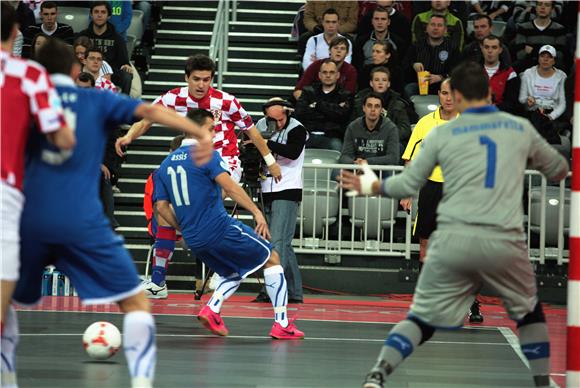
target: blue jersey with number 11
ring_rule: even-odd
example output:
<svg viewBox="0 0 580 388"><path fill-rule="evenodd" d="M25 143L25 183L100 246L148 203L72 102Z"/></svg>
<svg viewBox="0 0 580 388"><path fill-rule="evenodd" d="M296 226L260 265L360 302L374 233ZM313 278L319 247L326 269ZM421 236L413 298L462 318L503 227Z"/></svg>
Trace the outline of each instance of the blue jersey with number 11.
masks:
<svg viewBox="0 0 580 388"><path fill-rule="evenodd" d="M227 173L227 166L220 156L218 152L214 151L211 161L202 167L196 166L190 156L190 143L187 138L181 147L169 155L163 162L154 175L155 201L164 200L169 201L172 205L183 236L188 245L192 249L200 248L220 241L226 230L226 226L230 224L231 220L224 207L221 195L221 187L216 183L215 178L222 173Z"/></svg>

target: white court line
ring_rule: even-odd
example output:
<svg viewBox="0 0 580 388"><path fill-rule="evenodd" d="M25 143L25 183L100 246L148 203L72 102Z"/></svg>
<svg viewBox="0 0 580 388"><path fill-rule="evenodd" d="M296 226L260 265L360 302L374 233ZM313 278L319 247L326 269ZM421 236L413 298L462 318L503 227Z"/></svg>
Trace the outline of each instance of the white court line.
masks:
<svg viewBox="0 0 580 388"><path fill-rule="evenodd" d="M508 343L524 364L529 370L529 364L528 360L522 351L520 345L518 336L508 327L498 327L499 332L503 335ZM550 380L550 387L559 387L551 377Z"/></svg>

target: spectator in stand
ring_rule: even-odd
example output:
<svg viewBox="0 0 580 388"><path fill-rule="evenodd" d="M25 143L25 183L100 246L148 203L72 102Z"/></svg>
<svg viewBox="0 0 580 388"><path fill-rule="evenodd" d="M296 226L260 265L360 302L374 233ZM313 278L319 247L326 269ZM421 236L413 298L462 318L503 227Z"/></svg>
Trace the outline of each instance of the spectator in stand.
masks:
<svg viewBox="0 0 580 388"><path fill-rule="evenodd" d="M405 147L411 134L410 120L407 111L409 103L402 98L400 94L390 88L391 73L388 68L380 66L373 69L371 72L370 88L364 89L358 92L354 99L353 118L361 117L364 113L363 101L370 92L380 96L382 101L382 116L387 118L397 126L399 135L399 142Z"/></svg>
<svg viewBox="0 0 580 388"><path fill-rule="evenodd" d="M47 35L41 32L41 33L36 34L33 38L31 42L30 50L29 51L30 59L34 59L35 58L35 54L41 46L47 42L49 38Z"/></svg>
<svg viewBox="0 0 580 388"><path fill-rule="evenodd" d="M459 61L459 53L456 48L446 36L447 27L445 17L434 14L430 16L426 31L426 36L409 48L404 63L404 68L414 70L407 81L411 82L405 86L405 95L409 98L413 95L419 94L419 90L417 80L417 73L421 71L430 71L429 84L429 94L437 94L440 88L440 84L443 79L447 78L453 68Z"/></svg>
<svg viewBox="0 0 580 388"><path fill-rule="evenodd" d="M81 65L81 68L86 65L86 58L87 50L92 47L91 41L88 37L84 36L80 36L74 40L73 49L78 60ZM109 80L110 80L113 73L111 66L107 62L103 60L101 68L99 71L99 76L102 76Z"/></svg>
<svg viewBox="0 0 580 388"><path fill-rule="evenodd" d="M111 81L104 77L100 75L100 70L102 66L103 59L103 55L101 51L97 48L91 48L87 50L86 64L82 71L87 72L94 76L95 82L95 88L99 89L110 90L114 92L118 92L117 88Z"/></svg>
<svg viewBox="0 0 580 388"><path fill-rule="evenodd" d="M481 46L482 56L483 57L481 62L489 78L489 83L492 93L492 102L501 110L509 113L516 114L520 112L519 107L518 96L520 88L520 80L511 66L501 60L501 55L503 50L500 38L490 35L484 38Z"/></svg>
<svg viewBox="0 0 580 388"><path fill-rule="evenodd" d="M359 34L355 41L353 51L353 64L357 69L362 70L363 66L373 63L373 48L375 42L382 41L389 42L394 50L402 57L406 48L403 39L392 34L389 30L390 21L388 11L382 7L377 7L372 13L372 22L373 30L367 34Z"/></svg>
<svg viewBox="0 0 580 388"><path fill-rule="evenodd" d="M114 25L117 33L122 36L125 42L127 41L127 30L131 23L133 11L132 5L132 1L120 0L109 0L111 8L111 14L110 23Z"/></svg>
<svg viewBox="0 0 580 388"><path fill-rule="evenodd" d="M319 74L320 83L305 88L296 105L296 118L310 131L310 137L306 144L307 148L331 149L341 151L345 128L351 113L352 103L352 95L337 85L339 74L336 63L330 59L325 59L321 66Z"/></svg>
<svg viewBox="0 0 580 388"><path fill-rule="evenodd" d="M318 34L310 37L307 42L302 62L303 69L305 70L314 62L321 59L325 59L329 57L329 44L335 37L343 35L338 34L338 28L339 16L336 10L331 8L324 11L322 23L324 32ZM348 53L345 61L349 63L351 62L352 54L352 46L349 40L348 45Z"/></svg>
<svg viewBox="0 0 580 388"><path fill-rule="evenodd" d="M75 82L76 85L83 88L90 88L95 86L95 80L93 76L90 73L86 72L80 72Z"/></svg>
<svg viewBox="0 0 580 388"><path fill-rule="evenodd" d="M359 88L365 87L369 84L371 71L375 68L380 67L387 67L392 75L398 75L392 82L392 88L399 93L403 93L403 81L401 75L404 73L399 65L396 53L389 42L383 41L376 41L372 47L372 62L369 64L364 66L359 72L358 82Z"/></svg>
<svg viewBox="0 0 580 388"><path fill-rule="evenodd" d="M488 1L470 0L471 12L469 18L472 19L478 15L483 15L487 16L492 20L506 20L510 15L511 1Z"/></svg>
<svg viewBox="0 0 580 388"><path fill-rule="evenodd" d="M358 118L351 122L347 127L339 163L347 164L360 163L367 163L370 165L398 165L400 160L399 132L396 125L387 118L382 115L383 107L383 102L380 94L371 92L364 97L362 105L364 116Z"/></svg>
<svg viewBox="0 0 580 388"><path fill-rule="evenodd" d="M330 59L336 63L340 74L339 76L338 85L352 94L356 93L357 81L357 72L355 67L345 61L348 52L349 40L342 36L336 36L330 43ZM306 70L297 84L293 93L294 97L297 101L305 87L319 81L318 75L324 59L320 59L312 63Z"/></svg>
<svg viewBox="0 0 580 388"><path fill-rule="evenodd" d="M331 8L336 11L338 18L338 22L337 31L342 34L351 34L356 32L358 17L358 1L323 1L307 0L304 13L304 25L309 32L316 34L323 31L323 22L325 11Z"/></svg>
<svg viewBox="0 0 580 388"><path fill-rule="evenodd" d="M417 14L413 20L412 25L412 31L413 35L412 40L412 44L417 44L424 40L427 28L431 21L431 17L434 15L441 15L445 20L446 31L445 32L445 36L449 38L452 47L460 52L463 48L464 42L464 29L461 20L450 12L449 9L450 1L443 1L433 0L431 3L431 9L425 12Z"/></svg>
<svg viewBox="0 0 580 388"><path fill-rule="evenodd" d="M121 88L123 93L129 94L131 88L132 76L132 68L129 62L125 41L116 31L114 26L108 21L111 16L111 11L110 4L106 1L96 1L91 4L90 13L92 21L87 29L80 32L78 36L86 36L90 39L93 46L100 49L103 54L105 60L110 64L113 69L112 81Z"/></svg>
<svg viewBox="0 0 580 388"><path fill-rule="evenodd" d="M482 59L482 44L484 39L492 34L492 19L487 15L480 15L475 16L473 21L474 29L471 42L465 46L462 55L464 61L469 60L467 61L480 62ZM511 57L508 48L505 44L501 43L501 48L502 48L500 56L501 62L508 65L511 64Z"/></svg>
<svg viewBox="0 0 580 388"><path fill-rule="evenodd" d="M60 39L72 46L74 38L74 33L71 27L67 24L57 23L58 8L56 3L52 1L42 2L40 6L40 12L42 23L29 26L24 33L23 56L30 57L31 46L33 37L40 33Z"/></svg>
<svg viewBox="0 0 580 388"><path fill-rule="evenodd" d="M23 36L22 31L18 30L13 44L12 53L13 56L19 58L22 56L23 40Z"/></svg>
<svg viewBox="0 0 580 388"><path fill-rule="evenodd" d="M376 3L377 8L380 7L384 8L388 12L389 18L389 31L394 35L402 39L404 43L403 47L406 49L411 43L411 24L405 15L398 11L395 5L397 2L393 0L377 0ZM370 34L373 28L372 24L373 12L368 12L361 20L358 27L358 33L362 35Z"/></svg>
<svg viewBox="0 0 580 388"><path fill-rule="evenodd" d="M565 73L554 66L557 55L557 51L553 46L545 45L540 48L539 53L538 65L530 68L525 71L522 76L521 86L519 96L519 101L526 109L529 115L529 119L543 137L551 144L561 144L561 140L559 135L555 129L553 122L561 117L566 110L565 83L567 77Z"/></svg>
<svg viewBox="0 0 580 388"><path fill-rule="evenodd" d="M550 45L555 48L557 55L557 66L561 67L565 62L566 28L560 24L552 20L551 16L554 6L553 1L537 1L535 9L536 17L534 20L518 25L516 37L513 43L513 51L515 54L516 60L513 65L518 73L538 63L539 49L545 45Z"/></svg>
<svg viewBox="0 0 580 388"><path fill-rule="evenodd" d="M36 20L33 12L23 1L17 0L12 0L10 1L6 1L6 3L11 5L14 9L16 13L16 22L20 31L24 34L24 33L29 26L36 24Z"/></svg>

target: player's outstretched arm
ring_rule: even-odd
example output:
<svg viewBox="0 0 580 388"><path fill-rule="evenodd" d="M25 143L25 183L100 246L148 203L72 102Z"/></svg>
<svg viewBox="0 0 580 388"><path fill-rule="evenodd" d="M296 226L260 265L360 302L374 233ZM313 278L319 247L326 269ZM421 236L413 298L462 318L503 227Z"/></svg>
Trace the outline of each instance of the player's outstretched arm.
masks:
<svg viewBox="0 0 580 388"><path fill-rule="evenodd" d="M176 230L180 230L178 222L174 212L170 205L169 201L163 200L158 200L155 204L155 208L158 214L171 226Z"/></svg>
<svg viewBox="0 0 580 388"><path fill-rule="evenodd" d="M259 151L267 165L270 173L274 178L277 183L282 179L281 171L280 167L272 155L267 143L264 139L255 125L251 125L253 126L247 130L247 134L250 139Z"/></svg>
<svg viewBox="0 0 580 388"><path fill-rule="evenodd" d="M553 181L559 181L563 179L567 176L569 169L568 163L565 158L540 135L534 129L530 130L532 141L530 152L527 159L529 160L528 167L539 171L546 176L547 179Z"/></svg>
<svg viewBox="0 0 580 388"><path fill-rule="evenodd" d="M115 148L118 155L122 157L124 154L123 148L127 146L144 134L151 128L152 122L145 119L140 121L133 124L125 135L125 136L118 138L115 144Z"/></svg>
<svg viewBox="0 0 580 388"><path fill-rule="evenodd" d="M58 148L62 150L69 150L73 148L76 144L76 137L72 129L65 125L58 130L54 132L47 134L48 140Z"/></svg>
<svg viewBox="0 0 580 388"><path fill-rule="evenodd" d="M252 213L256 222L255 230L257 234L266 239L270 239L270 233L265 218L262 213L245 191L235 182L231 178L225 171L214 179L222 188L229 197L245 209Z"/></svg>

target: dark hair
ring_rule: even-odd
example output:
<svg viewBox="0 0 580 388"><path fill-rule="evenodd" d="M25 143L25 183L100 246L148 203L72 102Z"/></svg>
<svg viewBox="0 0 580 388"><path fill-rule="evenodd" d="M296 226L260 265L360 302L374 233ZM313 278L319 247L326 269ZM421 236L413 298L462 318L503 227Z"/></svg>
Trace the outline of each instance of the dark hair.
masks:
<svg viewBox="0 0 580 388"><path fill-rule="evenodd" d="M499 42L500 46L502 45L502 41L500 37L499 37L495 35L491 34L487 36L482 40L482 42L486 40L497 40Z"/></svg>
<svg viewBox="0 0 580 388"><path fill-rule="evenodd" d="M379 93L372 91L364 97L363 102L363 106L365 106L368 99L372 98L376 98L377 99L381 102L381 106L384 106L383 98L382 97Z"/></svg>
<svg viewBox="0 0 580 388"><path fill-rule="evenodd" d="M390 71L387 67L383 66L376 66L378 67L374 67L370 72L370 80L372 80L374 76L375 73L380 73L378 72L386 73L390 81L391 77L391 75Z"/></svg>
<svg viewBox="0 0 580 388"><path fill-rule="evenodd" d="M329 50L333 48L335 46L342 44L346 45L348 51L349 46L349 42L348 39L343 36L337 36L333 38L329 44Z"/></svg>
<svg viewBox="0 0 580 388"><path fill-rule="evenodd" d="M55 38L49 37L46 43L41 47L39 49L35 56L35 60L45 67L49 74L54 74L58 73L62 74L69 75L73 66L77 61L71 46L60 40Z"/></svg>
<svg viewBox="0 0 580 388"><path fill-rule="evenodd" d="M92 14L94 8L98 6L105 6L107 10L108 14L108 16L111 16L112 12L111 6L109 2L107 1L93 1L90 6L89 13Z"/></svg>
<svg viewBox="0 0 580 388"><path fill-rule="evenodd" d="M208 56L204 54L196 54L191 56L186 60L185 67L185 74L188 78L193 71L211 71L211 76L213 77L216 69L215 64L212 59Z"/></svg>
<svg viewBox="0 0 580 388"><path fill-rule="evenodd" d="M394 47L390 41L378 41L378 40L373 43L373 46L378 45L382 46L386 54L390 54L390 56L388 60L389 63L396 63L397 61L397 53Z"/></svg>
<svg viewBox="0 0 580 388"><path fill-rule="evenodd" d="M465 62L454 68L451 75L450 88L458 91L463 95L466 100L483 100L488 96L489 90L489 82L488 77L481 65L474 62Z"/></svg>
<svg viewBox="0 0 580 388"><path fill-rule="evenodd" d="M433 13L429 18L429 22L435 17L443 19L444 25L447 26L447 20L445 16L441 14L439 14Z"/></svg>
<svg viewBox="0 0 580 388"><path fill-rule="evenodd" d="M372 15L374 18L374 14L378 12L383 13L387 13L388 18L390 18L389 11L385 8L381 6L377 6L373 12L373 15Z"/></svg>
<svg viewBox="0 0 580 388"><path fill-rule="evenodd" d="M43 37L48 40L50 38L52 38L50 36L42 32L38 33L33 37L33 38L31 42L30 51L30 58L35 59L36 52L35 45L39 37Z"/></svg>
<svg viewBox="0 0 580 388"><path fill-rule="evenodd" d="M474 17L474 21L483 20L481 19L486 19L488 22L488 24L491 28L492 24L492 20L488 15L482 14L478 14Z"/></svg>
<svg viewBox="0 0 580 388"><path fill-rule="evenodd" d="M88 57L91 52L96 52L102 55L101 56L104 60L104 55L102 50L97 47L89 47L86 52L85 54L85 58L89 58Z"/></svg>
<svg viewBox="0 0 580 388"><path fill-rule="evenodd" d="M40 10L42 13L42 10L47 9L49 9L58 8L57 4L53 1L48 1L46 2L42 2L40 6Z"/></svg>
<svg viewBox="0 0 580 388"><path fill-rule="evenodd" d="M74 48L77 46L82 46L86 48L87 50L93 46L91 41L88 37L83 35L78 37L74 40L73 47Z"/></svg>
<svg viewBox="0 0 580 388"><path fill-rule="evenodd" d="M336 15L339 19L340 17L340 16L336 9L332 8L327 8L323 13L321 19L324 19L325 15L331 14Z"/></svg>
<svg viewBox="0 0 580 388"><path fill-rule="evenodd" d="M173 138L170 143L170 151L172 151L172 152L181 147L182 141L184 140L185 136L186 135L180 134L182 135L178 135Z"/></svg>
<svg viewBox="0 0 580 388"><path fill-rule="evenodd" d="M196 108L188 111L186 117L193 121L195 123L199 125L204 125L206 121L209 117L213 122L214 117L212 113L210 111L203 109Z"/></svg>
<svg viewBox="0 0 580 388"><path fill-rule="evenodd" d="M94 87L95 85L95 79L92 74L91 74L87 72L81 72L76 79L82 82L90 82L91 86Z"/></svg>
<svg viewBox="0 0 580 388"><path fill-rule="evenodd" d="M16 13L14 8L9 4L5 2L1 2L1 41L6 42L10 39L12 31L16 22Z"/></svg>

